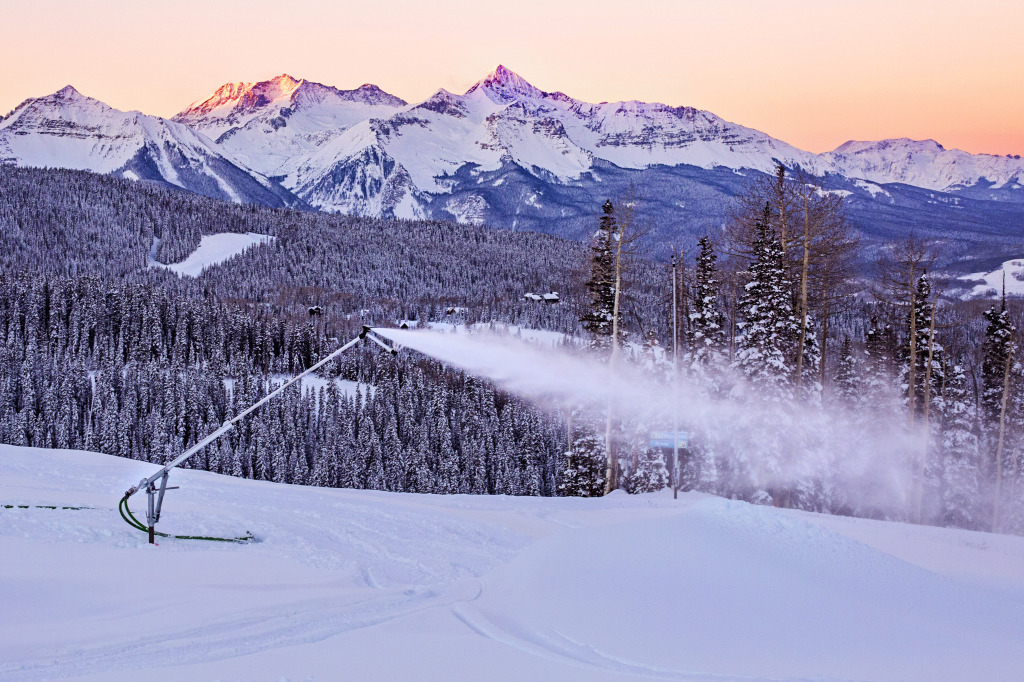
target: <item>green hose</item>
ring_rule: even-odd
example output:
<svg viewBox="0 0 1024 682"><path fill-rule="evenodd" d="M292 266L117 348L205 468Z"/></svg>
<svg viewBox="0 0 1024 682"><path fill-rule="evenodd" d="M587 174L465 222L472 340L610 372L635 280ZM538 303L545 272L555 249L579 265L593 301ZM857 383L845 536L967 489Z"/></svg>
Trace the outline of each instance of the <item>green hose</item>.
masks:
<svg viewBox="0 0 1024 682"><path fill-rule="evenodd" d="M154 531L154 535L167 538L187 540L198 540L213 541L235 543L247 543L253 540L254 536L249 532L243 537L226 538L206 536L192 536L168 534ZM132 513L128 505L128 497L127 495L119 502L119 512L126 523L135 528L145 533L149 532L148 527L144 526Z"/></svg>

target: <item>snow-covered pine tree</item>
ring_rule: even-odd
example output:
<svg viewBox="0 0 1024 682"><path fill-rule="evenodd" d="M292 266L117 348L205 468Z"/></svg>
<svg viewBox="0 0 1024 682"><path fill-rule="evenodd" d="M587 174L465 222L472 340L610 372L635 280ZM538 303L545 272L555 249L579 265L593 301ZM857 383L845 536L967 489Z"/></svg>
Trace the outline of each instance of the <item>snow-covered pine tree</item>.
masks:
<svg viewBox="0 0 1024 682"><path fill-rule="evenodd" d="M731 471L725 473L744 497L755 503L787 505L792 490L779 488L778 483L787 457L791 456L791 447L784 442L791 416L789 409L767 408L766 404L788 406L793 400L794 351L799 335L799 328L792 309L792 297L784 253L771 224L771 207L767 203L758 223L748 281L737 307L737 313L741 319L732 366L746 378L745 385L733 390L737 397L762 404L762 408L744 415L732 430L734 441L727 446L736 454Z"/></svg>
<svg viewBox="0 0 1024 682"><path fill-rule="evenodd" d="M944 486L942 497L942 522L946 525L968 528L980 528L979 489L978 477L980 458L978 438L975 429L976 419L974 403L961 365L955 365L949 373L942 402L942 462Z"/></svg>
<svg viewBox="0 0 1024 682"><path fill-rule="evenodd" d="M593 335L593 348L606 350L611 347L615 301L615 240L618 232L615 216L615 207L609 199L603 206L598 228L591 240L590 279L585 283L590 295L590 305L585 311L581 320L585 329Z"/></svg>
<svg viewBox="0 0 1024 682"><path fill-rule="evenodd" d="M785 256L770 223L769 207L766 203L764 215L758 223L752 263L749 271L750 279L738 304L738 313L741 319L733 366L743 373L755 394L766 401L783 401L792 397L792 380L793 368L790 361L799 330L792 309L790 283L787 276Z"/></svg>
<svg viewBox="0 0 1024 682"><path fill-rule="evenodd" d="M998 438L1004 393L1007 386L1008 367L1012 364L1013 341L1016 330L1011 320L1010 314L1004 297L999 307L993 306L983 313L983 317L986 323L981 379L980 414L985 447L993 462Z"/></svg>
<svg viewBox="0 0 1024 682"><path fill-rule="evenodd" d="M820 379L820 366L822 362L820 340L820 336L817 332L817 321L814 315L809 314L803 322L804 330L803 353L797 359L794 371L794 378L796 378L797 366L799 366L800 380L798 384L800 398L809 403L820 403L823 388ZM798 331L794 346L794 351L799 345L799 320L797 326Z"/></svg>
<svg viewBox="0 0 1024 682"><path fill-rule="evenodd" d="M472 494L485 494L487 490L487 449L488 435L486 425L486 392L478 379L467 375L464 381L463 405L460 414L461 449L465 463L465 477L468 483L468 492Z"/></svg>
<svg viewBox="0 0 1024 682"><path fill-rule="evenodd" d="M603 440L591 432L581 431L574 437L572 447L560 457L557 491L560 496L593 497L601 496L604 491L606 461Z"/></svg>
<svg viewBox="0 0 1024 682"><path fill-rule="evenodd" d="M1015 326L1011 320L1004 295L998 312L994 306L983 314L987 324L983 349L981 410L987 478L991 486L993 502L991 530L1001 530L1003 509L1011 507L1018 467L1011 454L1015 454L1015 442L1020 436L1021 415L1015 413L1020 373L1016 359Z"/></svg>
<svg viewBox="0 0 1024 682"><path fill-rule="evenodd" d="M852 349L852 345L849 337L845 337L841 346L839 360L835 377L832 386L832 392L836 403L850 409L856 404L860 387L860 381L858 363Z"/></svg>
<svg viewBox="0 0 1024 682"><path fill-rule="evenodd" d="M942 383L943 362L942 357L942 347L934 337L934 307L930 277L925 273L918 278L913 308L910 313L915 319L914 324L907 326L914 329L916 341L913 345L914 358L910 358L911 344L909 339L902 350L907 363L914 364L914 372L904 369L904 386L909 381L908 377L914 377L914 390L907 390L908 408L914 412L914 419L920 416L924 416Z"/></svg>
<svg viewBox="0 0 1024 682"><path fill-rule="evenodd" d="M661 490L668 486L669 482L668 470L666 466L664 452L661 448L644 448L639 454L635 468L629 474L625 486L628 492L635 494L637 493L654 492Z"/></svg>
<svg viewBox="0 0 1024 682"><path fill-rule="evenodd" d="M442 386L442 390L434 392L430 407L430 428L432 449L437 462L436 471L436 488L434 492L449 494L457 493L460 489L461 475L459 468L458 454L455 450L452 438L453 436L449 419L449 393L446 386Z"/></svg>
<svg viewBox="0 0 1024 682"><path fill-rule="evenodd" d="M691 366L702 369L708 366L720 364L725 342L724 319L718 303L720 285L716 265L717 256L709 238L704 236L699 239L700 252L697 257L694 279L693 300L689 317L691 345L689 358Z"/></svg>
<svg viewBox="0 0 1024 682"><path fill-rule="evenodd" d="M520 439L518 465L519 473L518 494L536 496L540 495L543 481L542 464L543 440L538 418L534 412L528 410L521 418L519 428L524 436Z"/></svg>
<svg viewBox="0 0 1024 682"><path fill-rule="evenodd" d="M888 410L897 399L894 376L897 351L897 343L895 331L891 324L886 324L873 317L866 335L862 388L858 405L871 411L878 412Z"/></svg>

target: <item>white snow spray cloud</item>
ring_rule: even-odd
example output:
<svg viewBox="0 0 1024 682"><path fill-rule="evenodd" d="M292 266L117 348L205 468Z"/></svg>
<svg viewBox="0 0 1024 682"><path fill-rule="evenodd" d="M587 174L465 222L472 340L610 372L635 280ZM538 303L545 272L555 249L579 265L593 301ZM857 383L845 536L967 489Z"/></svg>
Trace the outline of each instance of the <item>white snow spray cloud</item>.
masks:
<svg viewBox="0 0 1024 682"><path fill-rule="evenodd" d="M468 332L464 327L456 331L375 329L380 334L400 346L412 349L487 380L544 408L585 408L599 413L610 406L619 417L631 418L653 430L665 430L671 426L673 405L680 428L699 436L704 450L711 450L730 467L752 471L754 487L799 488L826 479L843 489L827 491L830 498L842 500L851 511L893 516L908 508L915 458L924 451L925 440L921 431L907 428L906 419L893 410L859 414L837 407L764 402L737 376L727 377L732 389L727 397L711 398L693 382L681 377L677 389L631 362L621 362L614 368L579 351L486 332Z"/></svg>

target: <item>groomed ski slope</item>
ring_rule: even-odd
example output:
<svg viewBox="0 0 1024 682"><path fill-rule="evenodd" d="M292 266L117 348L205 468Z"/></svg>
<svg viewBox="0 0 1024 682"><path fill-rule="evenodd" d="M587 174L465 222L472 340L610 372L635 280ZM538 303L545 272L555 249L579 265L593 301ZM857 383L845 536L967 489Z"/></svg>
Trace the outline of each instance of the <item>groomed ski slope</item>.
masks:
<svg viewBox="0 0 1024 682"><path fill-rule="evenodd" d="M980 297L997 298L1002 294L1005 281L1005 290L1008 295L1015 296L1024 296L1024 259L1013 259L1004 262L1001 267L993 271L976 273L962 276L958 279L968 282L982 281L982 284L976 284L961 297L965 298L976 298Z"/></svg>
<svg viewBox="0 0 1024 682"><path fill-rule="evenodd" d="M44 450L0 445L0 504L75 506L91 509L0 508L0 680L88 679L93 680L789 680L1018 681L1024 665L1024 538L826 516L764 508L696 494L615 495L595 500L420 495L312 488L242 480L196 471L175 471L160 529L185 534L231 535L251 531L260 541L246 545L164 540L156 547L120 520L115 507L125 489L157 468L153 465L89 452ZM136 514L144 511L144 494L132 499Z"/></svg>
<svg viewBox="0 0 1024 682"><path fill-rule="evenodd" d="M226 261L256 246L273 242L276 237L249 232L247 233L221 233L202 236L198 247L182 261L172 264L162 264L151 259L150 266L165 268L181 276L197 277L208 268Z"/></svg>

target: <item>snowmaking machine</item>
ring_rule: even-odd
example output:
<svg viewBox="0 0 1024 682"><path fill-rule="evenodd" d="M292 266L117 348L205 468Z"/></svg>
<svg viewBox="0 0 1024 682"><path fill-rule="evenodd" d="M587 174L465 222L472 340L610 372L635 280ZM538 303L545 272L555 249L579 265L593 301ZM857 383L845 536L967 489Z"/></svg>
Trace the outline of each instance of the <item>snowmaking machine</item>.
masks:
<svg viewBox="0 0 1024 682"><path fill-rule="evenodd" d="M221 538L202 536L171 536L156 531L155 527L160 518L165 491L177 489L167 485L170 471L186 461L233 429L236 424L279 395L285 390L355 346L361 341L369 340L394 356L398 351L375 332L373 328L365 325L357 336L310 367L281 385L231 419L226 420L219 428L201 440L149 477L128 489L119 503L119 510L123 519L134 528L148 533L149 543L155 544L155 536L235 542L244 542L252 539L251 535L233 538ZM146 524L141 524L128 507L128 499L141 490L145 490L147 497Z"/></svg>

